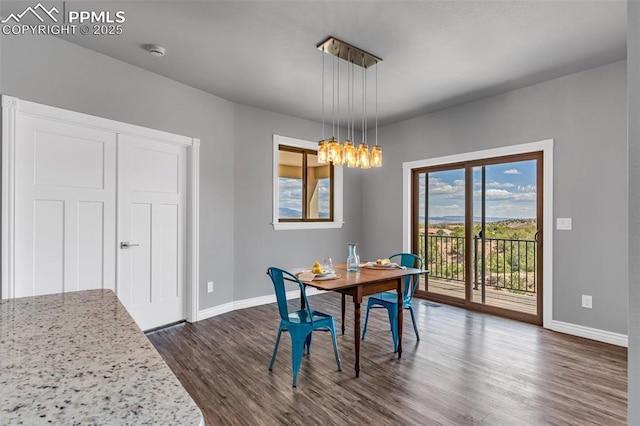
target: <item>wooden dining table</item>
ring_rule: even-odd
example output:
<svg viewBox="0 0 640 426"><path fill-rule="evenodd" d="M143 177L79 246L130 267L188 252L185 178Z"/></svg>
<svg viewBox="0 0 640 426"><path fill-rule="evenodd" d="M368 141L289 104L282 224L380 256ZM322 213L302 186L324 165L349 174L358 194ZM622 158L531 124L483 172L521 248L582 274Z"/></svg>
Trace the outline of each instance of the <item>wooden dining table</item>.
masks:
<svg viewBox="0 0 640 426"><path fill-rule="evenodd" d="M360 369L361 318L361 305L364 296L370 295L392 290L396 290L398 298L398 344L397 348L398 358L401 358L402 352L403 317L403 295L406 276L427 273L421 269L409 268L403 269L397 268L373 269L360 267L358 272L347 272L345 264L338 264L333 267L339 277L334 279L314 279L310 281L301 281L306 285L322 290L342 293L342 335L345 330L344 320L346 307L345 302L345 296L351 296L354 304L354 334L355 356L355 367L356 377L359 377ZM301 304L304 309L304 298L301 297Z"/></svg>

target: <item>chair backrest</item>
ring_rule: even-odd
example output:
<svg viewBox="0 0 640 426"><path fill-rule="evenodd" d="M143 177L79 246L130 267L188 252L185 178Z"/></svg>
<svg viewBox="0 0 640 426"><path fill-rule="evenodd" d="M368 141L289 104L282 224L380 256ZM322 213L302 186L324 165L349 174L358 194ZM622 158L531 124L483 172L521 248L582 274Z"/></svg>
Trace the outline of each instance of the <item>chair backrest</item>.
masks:
<svg viewBox="0 0 640 426"><path fill-rule="evenodd" d="M282 320L289 320L289 316L287 304L285 281L284 283L285 277L297 283L301 292L309 318L312 318L311 311L307 298L304 284L294 275L289 272L276 267L269 267L267 273L270 277L273 283L275 290L279 312Z"/></svg>
<svg viewBox="0 0 640 426"><path fill-rule="evenodd" d="M423 260L418 256L411 253L400 253L390 256L389 259L393 262L395 262L402 266L409 268L423 269ZM410 275L405 278L404 300L406 301L411 300L418 286L420 277L419 275L410 276Z"/></svg>

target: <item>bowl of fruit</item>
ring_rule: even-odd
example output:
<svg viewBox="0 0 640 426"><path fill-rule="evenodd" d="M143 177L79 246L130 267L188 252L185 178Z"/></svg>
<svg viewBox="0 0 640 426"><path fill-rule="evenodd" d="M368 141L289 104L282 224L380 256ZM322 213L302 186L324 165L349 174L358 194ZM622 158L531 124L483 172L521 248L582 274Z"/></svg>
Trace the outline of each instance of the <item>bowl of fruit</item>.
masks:
<svg viewBox="0 0 640 426"><path fill-rule="evenodd" d="M316 277L325 277L330 276L335 273L334 272L333 270L327 269L323 269L321 263L316 261L313 266L311 270L312 273L316 275Z"/></svg>

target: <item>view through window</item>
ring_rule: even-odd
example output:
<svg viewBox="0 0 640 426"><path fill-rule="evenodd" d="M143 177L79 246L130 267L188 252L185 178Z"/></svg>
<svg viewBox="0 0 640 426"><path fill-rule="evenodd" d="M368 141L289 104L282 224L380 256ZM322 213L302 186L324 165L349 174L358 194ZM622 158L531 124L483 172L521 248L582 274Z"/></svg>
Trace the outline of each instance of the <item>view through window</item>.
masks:
<svg viewBox="0 0 640 426"><path fill-rule="evenodd" d="M278 216L280 222L299 221L333 221L333 166L329 164L319 164L316 151L295 147L280 145L278 153Z"/></svg>

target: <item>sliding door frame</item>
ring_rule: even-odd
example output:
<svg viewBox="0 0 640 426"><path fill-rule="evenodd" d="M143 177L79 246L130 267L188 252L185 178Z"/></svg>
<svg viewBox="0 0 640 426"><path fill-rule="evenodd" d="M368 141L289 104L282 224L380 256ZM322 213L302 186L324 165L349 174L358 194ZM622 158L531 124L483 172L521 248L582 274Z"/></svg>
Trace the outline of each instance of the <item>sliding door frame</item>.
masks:
<svg viewBox="0 0 640 426"><path fill-rule="evenodd" d="M463 299L434 292L418 290L415 294L419 297L425 297L431 300L462 306L468 308L539 325L542 323L544 301L543 300L544 285L543 262L539 261L536 265L536 275L538 279L536 286L536 314L525 313L474 301L471 288L472 280L472 264L470 260L474 258L472 241L474 237L473 227L474 221L474 190L473 169L477 167L484 167L494 165L536 160L536 230L544 230L543 209L543 196L544 192L542 179L543 169L543 155L541 151L497 157L474 160L460 163L430 166L412 169L413 194L412 203L413 215L411 252L418 253L419 241L419 215L420 211L419 198L419 176L425 174L428 183L429 174L452 170L463 170L465 175L465 187L464 192L465 204L464 225L465 229L464 262L465 291ZM541 236L536 247L537 254L544 253L543 246L543 240ZM483 169L482 204L484 218L485 202L484 196L485 190L484 171ZM429 198L427 189L425 196L425 217L428 217ZM539 260L544 256L537 256ZM425 236L425 244L428 242Z"/></svg>
<svg viewBox="0 0 640 426"><path fill-rule="evenodd" d="M418 254L419 238L417 231L420 223L419 218L419 203L413 201L419 199L419 175L426 172L431 173L459 170L465 171L465 182L467 178L466 165L465 161L460 163L440 164L425 167L417 168L411 170L412 190L411 202L412 214L411 239L410 247L404 251ZM462 299L447 295L428 292L431 299L449 304L461 306L465 306L465 300L468 300L469 294L468 286L465 285L465 297ZM425 211L428 212L429 203L428 190L428 174L427 177L425 199ZM467 185L465 184L465 225L467 218ZM469 258L466 252L468 244L465 239L465 257ZM425 235L425 258L427 249L427 239ZM468 276L467 265L465 261L465 276ZM416 294L425 293L418 289ZM424 279L428 281L429 277L427 275ZM465 237L466 235L466 227L465 229Z"/></svg>
<svg viewBox="0 0 640 426"><path fill-rule="evenodd" d="M542 321L543 327L550 328L553 322L553 288L552 275L553 246L552 217L553 147L554 141L550 139L536 142L449 156L403 163L403 251L411 251L413 247L417 247L413 230L419 223L417 208L413 209L412 201L418 190L414 170L429 168L430 172L455 168L463 168L470 163L474 164L464 173L469 174L473 166L501 163L505 160L526 156L540 151L542 160L538 167L537 185L542 190L542 203L538 202L537 213L539 219L538 228L542 228L541 242L544 246L542 259L539 259L544 290L541 289L539 297L542 303L538 303L538 319L532 321L532 316L517 313L507 316L535 323ZM441 301L483 311L483 312L505 314L503 309L480 304L476 302L467 303L470 298L470 287L465 286L465 300L443 296L437 298ZM465 185L465 221L472 219L472 212L469 198L473 191ZM470 259L471 244L465 244L465 256ZM470 262L465 263L465 276L470 277ZM472 228L468 226L465 232L467 242ZM469 176L465 175L468 181Z"/></svg>

